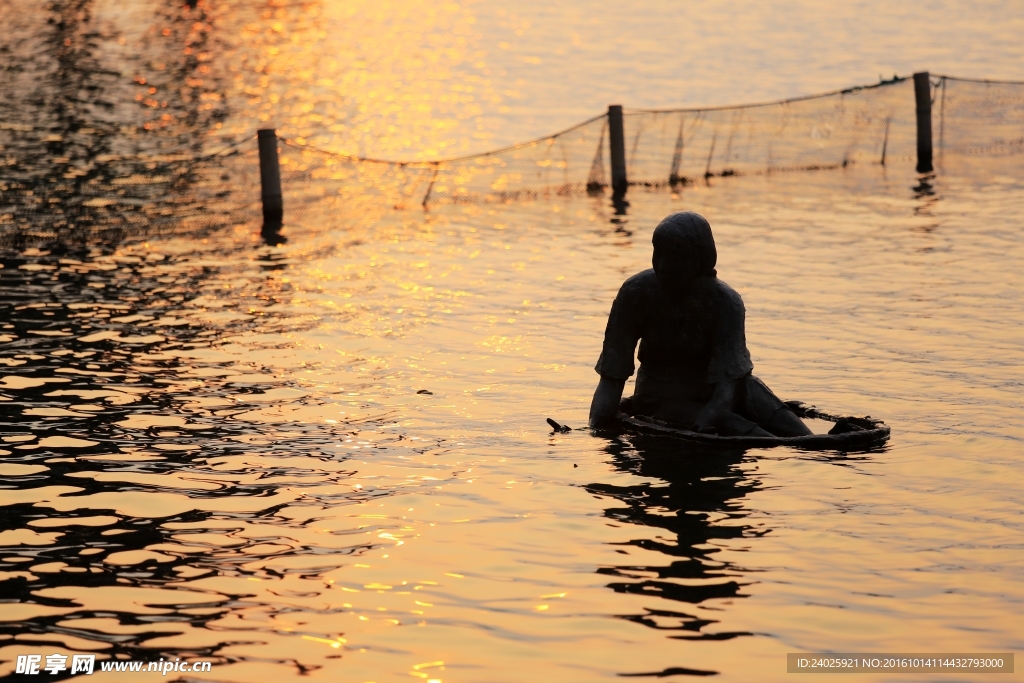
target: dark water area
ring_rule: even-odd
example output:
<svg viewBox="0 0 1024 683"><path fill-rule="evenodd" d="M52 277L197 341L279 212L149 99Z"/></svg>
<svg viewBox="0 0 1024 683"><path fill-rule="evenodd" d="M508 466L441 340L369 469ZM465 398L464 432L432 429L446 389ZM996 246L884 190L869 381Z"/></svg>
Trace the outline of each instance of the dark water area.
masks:
<svg viewBox="0 0 1024 683"><path fill-rule="evenodd" d="M720 178L676 188L631 188L627 206L600 195L396 210L361 203L357 211L286 203L285 244L260 235L252 134L268 125L346 153L430 158L522 140L575 123L622 96L647 106L763 99L824 90L918 65L973 75L1014 76L1017 8L941 3L931 9L960 28L893 31L902 10L874 4L828 11L796 3L785 10L711 3L700 12L655 4L644 17L534 5L359 3L163 4L62 1L31 10L0 0L10 23L0 53L5 80L0 89L0 442L0 676L11 681L19 654L94 653L101 659L207 659L215 664L200 680L588 681L715 674L723 680L782 680L787 652L1004 652L1022 649L1021 391L1023 386L1021 156L939 156L935 174L918 175L907 160L819 172ZM721 277L743 295L755 371L779 394L832 412L878 416L894 428L890 444L873 452L815 453L781 449L713 453L654 437L551 433L543 418L584 426L606 314L620 282L650 264L650 232L663 215L683 209L700 211L715 228ZM839 45L808 65L795 38L810 27ZM663 39L674 17L703 36L679 45ZM614 31L640 59L612 59L602 47ZM995 47L983 54L968 49L980 33ZM682 88L678 52L692 66ZM881 673L857 680L920 680Z"/></svg>
<svg viewBox="0 0 1024 683"><path fill-rule="evenodd" d="M142 18L126 12L115 19L106 15L103 3L85 0L53 3L26 13L8 1L3 12L10 20L0 53L5 96L0 103L0 144L5 162L0 173L0 242L18 247L56 239L66 242L105 241L214 227L245 220L251 215L252 180L236 175L228 161L249 136L228 137L218 133L228 115L222 76L207 65L214 53L223 51L200 10L167 5L150 7ZM137 52L139 42L147 46L144 53Z"/></svg>

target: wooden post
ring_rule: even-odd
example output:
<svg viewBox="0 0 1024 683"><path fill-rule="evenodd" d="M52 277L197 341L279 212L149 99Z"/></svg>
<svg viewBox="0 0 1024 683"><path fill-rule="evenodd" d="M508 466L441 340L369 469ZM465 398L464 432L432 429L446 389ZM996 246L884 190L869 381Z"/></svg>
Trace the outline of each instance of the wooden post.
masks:
<svg viewBox="0 0 1024 683"><path fill-rule="evenodd" d="M611 182L614 195L621 197L625 195L628 188L628 184L626 168L625 143L622 105L609 105L608 112L609 141L611 169Z"/></svg>
<svg viewBox="0 0 1024 683"><path fill-rule="evenodd" d="M913 74L916 105L917 133L917 154L918 160L916 170L921 173L931 172L933 168L932 160L933 156L932 143L931 98L931 92L930 77L928 72L921 72Z"/></svg>
<svg viewBox="0 0 1024 683"><path fill-rule="evenodd" d="M261 189L264 221L264 225L273 225L280 226L283 220L283 202L278 154L278 142L275 129L262 129L257 131L260 167Z"/></svg>

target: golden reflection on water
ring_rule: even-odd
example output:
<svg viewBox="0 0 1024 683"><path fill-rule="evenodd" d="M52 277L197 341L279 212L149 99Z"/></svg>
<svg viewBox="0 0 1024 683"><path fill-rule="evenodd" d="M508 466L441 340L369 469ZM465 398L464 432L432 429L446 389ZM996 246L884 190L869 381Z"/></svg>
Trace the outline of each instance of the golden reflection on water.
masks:
<svg viewBox="0 0 1024 683"><path fill-rule="evenodd" d="M290 136L345 154L420 160L479 152L543 136L593 117L615 101L634 108L720 105L770 100L832 90L918 70L976 78L1019 79L1021 8L1013 3L935 2L920 16L911 8L882 3L823 9L805 1L781 4L705 2L685 9L668 2L647 3L642 12L623 4L561 5L530 0L511 7L472 0L410 3L404 0L333 2L322 0L198 3L196 9L135 2L130 12L110 0L90 3L90 22L112 34L95 55L100 68L132 72L128 89L111 100L137 100L153 128L199 123L200 134L251 135L256 127L273 126ZM981 40L992 49L975 50Z"/></svg>
<svg viewBox="0 0 1024 683"><path fill-rule="evenodd" d="M237 25L239 13L248 15L233 50L220 57L235 73L246 99L237 119L240 132L249 132L253 120L278 128L300 142L319 145L345 154L408 158L411 151L421 158L434 158L476 146L494 136L482 123L483 106L500 111L503 97L494 86L471 6L454 3L330 2L270 3L257 10L222 4L212 9L214 25Z"/></svg>

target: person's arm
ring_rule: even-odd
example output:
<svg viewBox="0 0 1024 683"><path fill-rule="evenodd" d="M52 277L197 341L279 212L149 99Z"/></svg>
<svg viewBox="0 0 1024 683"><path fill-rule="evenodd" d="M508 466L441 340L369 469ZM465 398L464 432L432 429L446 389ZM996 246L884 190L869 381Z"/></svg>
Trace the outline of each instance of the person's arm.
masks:
<svg viewBox="0 0 1024 683"><path fill-rule="evenodd" d="M601 378L593 397L589 419L590 427L595 428L606 425L616 414L626 381L634 372L634 353L641 334L641 299L643 294L637 283L637 275L624 283L613 302L606 327L601 355L595 367Z"/></svg>
<svg viewBox="0 0 1024 683"><path fill-rule="evenodd" d="M624 387L625 381L605 376L601 376L598 386L594 394L590 410L589 423L591 428L598 428L607 424L617 413Z"/></svg>
<svg viewBox="0 0 1024 683"><path fill-rule="evenodd" d="M726 379L715 383L712 397L698 413L693 429L698 432L704 432L713 430L724 415L734 409L740 379L734 380Z"/></svg>

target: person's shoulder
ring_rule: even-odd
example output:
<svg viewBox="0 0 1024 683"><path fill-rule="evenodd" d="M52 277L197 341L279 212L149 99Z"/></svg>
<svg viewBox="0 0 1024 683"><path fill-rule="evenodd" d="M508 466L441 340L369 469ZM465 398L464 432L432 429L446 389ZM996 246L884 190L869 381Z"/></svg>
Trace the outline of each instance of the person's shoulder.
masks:
<svg viewBox="0 0 1024 683"><path fill-rule="evenodd" d="M645 287L656 286L658 283L656 274L652 267L630 276L623 284L623 287Z"/></svg>
<svg viewBox="0 0 1024 683"><path fill-rule="evenodd" d="M636 274L625 280L621 286L619 292L619 296L643 296L654 288L658 287L658 283L656 275L653 269L647 269Z"/></svg>
<svg viewBox="0 0 1024 683"><path fill-rule="evenodd" d="M725 282L716 277L711 277L707 278L702 278L699 286L703 289L702 293L706 296L712 297L722 304L733 307L743 308L743 303L741 295Z"/></svg>

